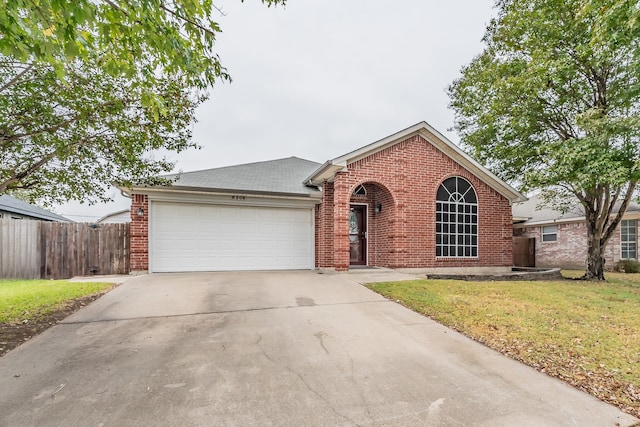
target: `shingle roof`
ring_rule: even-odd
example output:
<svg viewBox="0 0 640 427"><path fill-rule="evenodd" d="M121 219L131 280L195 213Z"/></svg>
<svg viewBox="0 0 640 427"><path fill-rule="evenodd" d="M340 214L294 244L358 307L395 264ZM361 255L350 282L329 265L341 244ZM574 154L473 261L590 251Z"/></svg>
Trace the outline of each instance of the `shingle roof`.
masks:
<svg viewBox="0 0 640 427"><path fill-rule="evenodd" d="M71 220L34 205L28 203L9 195L0 195L0 210L11 212L44 220L62 222L72 222Z"/></svg>
<svg viewBox="0 0 640 427"><path fill-rule="evenodd" d="M584 218L584 212L581 206L577 200L571 209L564 214L557 210L548 207L541 204L541 199L537 196L531 196L528 201L514 204L512 208L513 217L525 218L529 219L523 224L534 223L543 223L559 221L570 221L574 219L578 220ZM632 201L625 212L640 212L640 205ZM614 213L618 212L619 203L614 209Z"/></svg>
<svg viewBox="0 0 640 427"><path fill-rule="evenodd" d="M178 177L171 187L176 188L201 188L210 191L230 191L253 192L298 195L308 196L321 194L317 188L305 186L302 181L319 167L320 163L294 157L204 170L168 175L168 178Z"/></svg>

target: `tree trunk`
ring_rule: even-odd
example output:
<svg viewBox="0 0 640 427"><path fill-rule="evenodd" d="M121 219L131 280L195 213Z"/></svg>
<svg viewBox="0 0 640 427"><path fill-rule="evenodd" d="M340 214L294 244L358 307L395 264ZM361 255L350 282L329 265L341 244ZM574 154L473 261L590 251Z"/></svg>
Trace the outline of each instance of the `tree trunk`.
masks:
<svg viewBox="0 0 640 427"><path fill-rule="evenodd" d="M587 263L586 274L582 277L587 280L605 280L604 273L605 262L604 253L607 241L602 239L602 234L595 219L595 214L590 219L588 214L587 217L587 238L588 242Z"/></svg>
<svg viewBox="0 0 640 427"><path fill-rule="evenodd" d="M605 280L604 273L605 259L603 255L603 248L596 247L590 244L587 257L587 268L583 279L592 280Z"/></svg>

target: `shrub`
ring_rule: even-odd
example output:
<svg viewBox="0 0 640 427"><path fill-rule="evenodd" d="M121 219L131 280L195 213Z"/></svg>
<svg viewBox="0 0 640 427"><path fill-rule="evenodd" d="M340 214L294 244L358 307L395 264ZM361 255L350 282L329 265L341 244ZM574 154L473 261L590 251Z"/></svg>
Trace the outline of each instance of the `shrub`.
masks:
<svg viewBox="0 0 640 427"><path fill-rule="evenodd" d="M626 259L624 260L619 260L614 267L615 271L627 273L640 273L640 264L638 261L630 259Z"/></svg>

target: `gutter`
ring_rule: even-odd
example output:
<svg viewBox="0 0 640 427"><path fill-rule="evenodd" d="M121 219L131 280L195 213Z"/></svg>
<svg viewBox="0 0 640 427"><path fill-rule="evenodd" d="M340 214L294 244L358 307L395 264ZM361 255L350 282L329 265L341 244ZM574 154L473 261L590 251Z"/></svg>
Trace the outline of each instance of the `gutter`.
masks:
<svg viewBox="0 0 640 427"><path fill-rule="evenodd" d="M323 182L328 181L334 177L337 172L345 170L346 166L346 163L335 163L332 159L323 164L307 178L303 182L304 185L311 186L317 186L322 184Z"/></svg>
<svg viewBox="0 0 640 427"><path fill-rule="evenodd" d="M582 216L583 217L563 218L556 219L550 220L540 220L529 222L519 223L513 224L524 227L532 226L549 225L565 223L578 222L586 221L586 217Z"/></svg>
<svg viewBox="0 0 640 427"><path fill-rule="evenodd" d="M120 188L120 190L128 194L135 193L139 194L160 193L204 194L211 195L250 195L260 197L299 199L309 200L310 199L321 200L321 192L319 191L315 194L277 192L259 191L232 189L221 189L197 187L179 186L172 186L170 187L146 187Z"/></svg>

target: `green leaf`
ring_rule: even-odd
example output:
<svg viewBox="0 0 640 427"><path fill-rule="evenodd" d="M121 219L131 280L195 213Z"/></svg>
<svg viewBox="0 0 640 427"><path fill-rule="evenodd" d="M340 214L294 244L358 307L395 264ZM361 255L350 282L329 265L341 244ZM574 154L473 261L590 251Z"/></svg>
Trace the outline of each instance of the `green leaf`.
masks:
<svg viewBox="0 0 640 427"><path fill-rule="evenodd" d="M191 131L195 118L195 109L206 97L195 92L182 77L159 77L150 82L142 75L129 78L115 77L104 69L102 57L68 62L63 68L39 63L7 65L13 58L0 56L0 81L7 85L0 98L0 132L3 149L0 153L0 192L19 190L27 192L29 197L46 200L50 203L72 199L92 202L109 198L106 191L113 182L159 183L158 175L171 171L173 164L164 159L155 160L152 155L158 149L177 152L198 146L191 140Z"/></svg>

